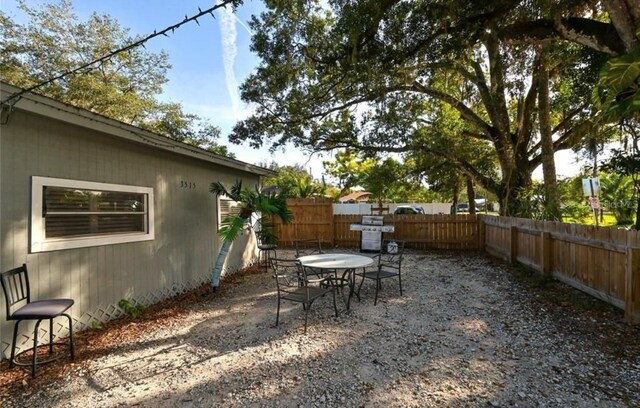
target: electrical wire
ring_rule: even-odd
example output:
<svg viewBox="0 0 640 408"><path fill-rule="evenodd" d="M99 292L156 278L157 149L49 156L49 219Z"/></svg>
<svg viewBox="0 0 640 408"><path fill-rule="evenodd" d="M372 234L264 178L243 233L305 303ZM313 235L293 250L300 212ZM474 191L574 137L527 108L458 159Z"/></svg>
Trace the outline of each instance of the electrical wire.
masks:
<svg viewBox="0 0 640 408"><path fill-rule="evenodd" d="M144 48L144 44L150 40L161 35L168 36L168 32L174 33L175 30L188 23L194 21L199 25L198 18L208 14L215 18L214 11L218 9L229 5L235 7L243 1L240 0L222 0L221 2L207 9L203 10L198 6L199 13L189 17L185 15L185 19L176 24L170 26L160 31L154 30L153 33L133 43L111 52L78 67L55 76L30 87L12 94L8 97L0 102L0 104L7 104L14 105L19 100L21 96L65 77L81 72L89 71L95 69L94 65L108 60L119 54L139 46Z"/></svg>

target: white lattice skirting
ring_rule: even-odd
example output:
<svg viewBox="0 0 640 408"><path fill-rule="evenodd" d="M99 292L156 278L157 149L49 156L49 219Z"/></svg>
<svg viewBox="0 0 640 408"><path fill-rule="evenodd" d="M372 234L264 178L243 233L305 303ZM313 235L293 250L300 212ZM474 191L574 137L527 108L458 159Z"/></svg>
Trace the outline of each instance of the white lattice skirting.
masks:
<svg viewBox="0 0 640 408"><path fill-rule="evenodd" d="M198 287L212 278L210 273L185 282L177 282L168 287L129 299L132 305L141 304L148 306ZM110 304L105 306L101 305L94 310L83 314L78 318L72 315L74 333L91 328L92 325L105 323L121 316L126 313L116 304ZM33 331L35 323L31 321L25 321L20 324L17 340L16 353L33 347ZM59 318L54 321L54 342L68 336L67 318ZM234 264L226 264L221 276L227 276L256 262L256 258L246 261L240 261ZM49 324L44 322L39 327L38 340L39 344L48 344L49 338ZM10 358L11 344L2 340L2 349L1 358ZM14 326L10 326L10 333L3 333L5 338L11 341Z"/></svg>

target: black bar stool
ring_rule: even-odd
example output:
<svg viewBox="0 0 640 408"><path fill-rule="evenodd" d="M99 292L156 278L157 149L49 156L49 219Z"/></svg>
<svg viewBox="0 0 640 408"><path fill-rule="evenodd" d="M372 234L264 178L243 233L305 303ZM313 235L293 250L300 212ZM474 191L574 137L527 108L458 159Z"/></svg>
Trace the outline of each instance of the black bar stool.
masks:
<svg viewBox="0 0 640 408"><path fill-rule="evenodd" d="M277 257L276 248L277 250L277 245L273 244L258 244L259 253L258 264L265 267L265 272L267 272L270 265L271 259L276 259Z"/></svg>
<svg viewBox="0 0 640 408"><path fill-rule="evenodd" d="M15 320L10 362L10 367L17 366L31 366L31 373L34 378L37 364L44 364L57 360L60 356L38 361L37 356L39 326L42 320L49 320L49 354L53 355L53 345L62 343L53 343L53 319L60 316L64 316L68 319L69 338L68 345L71 359L74 359L73 333L71 316L65 312L74 304L74 299L51 299L35 301L31 301L29 281L26 264L21 265L23 266L1 273L1 283L5 296L7 315L7 320ZM30 350L24 351L16 355L16 343L19 323L24 320L37 320L35 324L31 362L25 363L17 361L18 356ZM24 304L14 309L19 302Z"/></svg>

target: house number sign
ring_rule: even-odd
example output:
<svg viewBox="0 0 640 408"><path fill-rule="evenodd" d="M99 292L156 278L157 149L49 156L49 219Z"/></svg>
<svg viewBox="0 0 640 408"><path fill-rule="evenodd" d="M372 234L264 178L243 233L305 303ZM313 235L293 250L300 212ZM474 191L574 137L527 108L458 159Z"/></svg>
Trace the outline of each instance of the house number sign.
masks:
<svg viewBox="0 0 640 408"><path fill-rule="evenodd" d="M180 182L180 188L189 189L195 189L196 187L196 183L194 182L182 180Z"/></svg>

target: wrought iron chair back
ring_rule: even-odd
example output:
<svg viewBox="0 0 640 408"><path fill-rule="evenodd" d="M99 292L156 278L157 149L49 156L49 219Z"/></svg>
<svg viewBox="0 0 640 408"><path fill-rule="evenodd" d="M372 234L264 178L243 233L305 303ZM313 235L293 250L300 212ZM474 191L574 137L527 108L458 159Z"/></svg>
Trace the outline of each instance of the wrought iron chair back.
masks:
<svg viewBox="0 0 640 408"><path fill-rule="evenodd" d="M277 287L277 306L276 327L279 323L279 319L281 300L286 300L302 304L305 311L305 334L307 330L308 314L312 304L319 298L329 293L332 293L335 313L337 318L338 312L335 297L335 287L328 285L323 285L323 279L309 279L307 275L306 270L297 260L291 259L273 258L271 262Z"/></svg>
<svg viewBox="0 0 640 408"><path fill-rule="evenodd" d="M299 239L293 241L296 254L296 258L303 256L323 253L321 242L319 238L310 238L308 239Z"/></svg>
<svg viewBox="0 0 640 408"><path fill-rule="evenodd" d="M365 271L356 275L363 278L358 288L357 297L360 298L360 291L365 280L370 279L376 281L376 288L375 292L374 305L376 305L379 292L382 286L381 280L398 277L400 295L402 295L402 262L405 249L405 241L386 239L381 244L380 252L375 256L377 259L377 267L375 271Z"/></svg>

